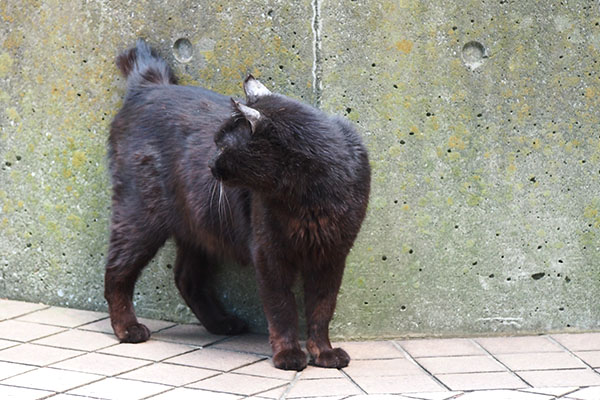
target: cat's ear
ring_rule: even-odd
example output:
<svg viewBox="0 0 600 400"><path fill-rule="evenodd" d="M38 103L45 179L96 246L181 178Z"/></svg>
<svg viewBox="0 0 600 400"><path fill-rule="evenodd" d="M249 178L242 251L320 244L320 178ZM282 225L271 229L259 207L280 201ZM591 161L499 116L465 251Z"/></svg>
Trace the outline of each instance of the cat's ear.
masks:
<svg viewBox="0 0 600 400"><path fill-rule="evenodd" d="M252 108L238 102L231 98L231 101L234 108L241 113L244 117L250 124L253 133L255 130L256 123L260 120L261 116L260 112Z"/></svg>
<svg viewBox="0 0 600 400"><path fill-rule="evenodd" d="M253 102L258 98L264 96L272 94L270 90L265 87L261 82L257 80L250 74L244 81L243 85L247 100L247 102Z"/></svg>

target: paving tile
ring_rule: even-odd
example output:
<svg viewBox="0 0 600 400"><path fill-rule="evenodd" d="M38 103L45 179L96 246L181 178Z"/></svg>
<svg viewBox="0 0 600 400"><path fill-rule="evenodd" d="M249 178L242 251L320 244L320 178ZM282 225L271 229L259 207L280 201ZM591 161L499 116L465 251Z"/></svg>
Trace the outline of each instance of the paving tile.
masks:
<svg viewBox="0 0 600 400"><path fill-rule="evenodd" d="M171 364L157 363L137 369L119 376L119 378L123 378L130 379L175 386L181 386L213 376L220 372L187 366L182 366Z"/></svg>
<svg viewBox="0 0 600 400"><path fill-rule="evenodd" d="M1 380L23 373L35 369L35 367L26 365L7 362L0 361L0 380Z"/></svg>
<svg viewBox="0 0 600 400"><path fill-rule="evenodd" d="M32 303L10 300L4 299L0 299L0 321L7 319L14 318L28 313L48 307L48 306L41 304Z"/></svg>
<svg viewBox="0 0 600 400"><path fill-rule="evenodd" d="M89 323L106 317L106 313L97 312L56 307L51 307L46 309L34 312L18 318L17 321L25 321L71 328Z"/></svg>
<svg viewBox="0 0 600 400"><path fill-rule="evenodd" d="M429 372L433 374L469 373L472 372L497 372L506 371L506 368L489 356L485 355L480 356L466 356L444 357L431 357L415 359L420 364Z"/></svg>
<svg viewBox="0 0 600 400"><path fill-rule="evenodd" d="M445 390L445 388L437 383L434 379L426 375L414 375L410 376L398 376L378 377L374 376L364 377L356 377L352 379L367 393L372 394L402 393L404 394L418 392L432 392Z"/></svg>
<svg viewBox="0 0 600 400"><path fill-rule="evenodd" d="M149 341L135 344L129 343L123 343L97 351L102 353L134 358L145 359L155 361L163 360L172 357L194 350L194 348L186 345L154 340L149 340Z"/></svg>
<svg viewBox="0 0 600 400"><path fill-rule="evenodd" d="M69 391L68 394L100 398L108 400L136 400L145 398L165 391L171 388L168 386L151 383L115 378L109 378Z"/></svg>
<svg viewBox="0 0 600 400"><path fill-rule="evenodd" d="M134 359L102 354L90 353L52 365L53 368L57 368L75 371L84 372L109 376L120 374L149 364L150 362L143 360Z"/></svg>
<svg viewBox="0 0 600 400"><path fill-rule="evenodd" d="M569 394L569 398L580 400L596 400L600 399L600 387L596 386L597 387L591 387L582 389Z"/></svg>
<svg viewBox="0 0 600 400"><path fill-rule="evenodd" d="M506 354L500 354L496 355L499 361L514 371L525 370L553 370L562 369L585 368L585 364L575 357L565 351L560 353L528 353Z"/></svg>
<svg viewBox="0 0 600 400"><path fill-rule="evenodd" d="M120 343L115 337L104 333L75 330L69 330L34 341L33 343L38 344L84 351L92 351Z"/></svg>
<svg viewBox="0 0 600 400"><path fill-rule="evenodd" d="M49 398L49 400L83 400L86 399L80 396L65 394L58 394Z"/></svg>
<svg viewBox="0 0 600 400"><path fill-rule="evenodd" d="M591 370L583 369L578 369L576 370L560 370L538 371L522 371L516 373L520 376L533 387L564 386L585 386L600 385L600 375Z"/></svg>
<svg viewBox="0 0 600 400"><path fill-rule="evenodd" d="M551 335L554 339L573 352L580 351L596 350L600 350L600 332L596 333L567 334L561 334Z"/></svg>
<svg viewBox="0 0 600 400"><path fill-rule="evenodd" d="M403 341L397 342L414 358L425 357L471 355L481 355L486 353L468 339L421 339L417 340Z"/></svg>
<svg viewBox="0 0 600 400"><path fill-rule="evenodd" d="M299 378L300 380L309 379L313 379L336 378L345 378L345 376L340 370L333 368L325 368L309 365L305 370L301 371ZM352 360L350 366L353 362Z"/></svg>
<svg viewBox="0 0 600 400"><path fill-rule="evenodd" d="M483 390L481 391L467 393L459 397L462 400L550 400L554 399L554 396L545 395L541 394L529 393L514 390Z"/></svg>
<svg viewBox="0 0 600 400"><path fill-rule="evenodd" d="M409 360L403 359L385 359L383 360L358 360L352 361L348 367L344 368L344 372L352 377L365 376L391 376L414 375L426 375L426 373L419 367Z"/></svg>
<svg viewBox="0 0 600 400"><path fill-rule="evenodd" d="M203 368L213 369L223 371L227 371L241 367L261 360L261 357L255 355L239 353L216 349L209 348L205 349L201 349L169 359L168 362L176 364L192 366Z"/></svg>
<svg viewBox="0 0 600 400"><path fill-rule="evenodd" d="M107 333L114 334L109 317L101 320L97 321L78 327L78 329ZM147 326L150 331L154 333L160 330L175 326L177 324L172 322L141 318L137 318L139 322Z"/></svg>
<svg viewBox="0 0 600 400"><path fill-rule="evenodd" d="M358 388L347 379L319 379L315 380L300 380L291 388L286 397L288 399L321 396L344 396L362 394Z"/></svg>
<svg viewBox="0 0 600 400"><path fill-rule="evenodd" d="M593 368L600 368L600 351L585 351L583 352L576 352L575 355L581 359Z"/></svg>
<svg viewBox="0 0 600 400"><path fill-rule="evenodd" d="M53 393L48 391L44 391L40 390L23 388L11 386L7 386L0 384L0 391L3 400L35 400L45 398Z"/></svg>
<svg viewBox="0 0 600 400"><path fill-rule="evenodd" d="M247 396L274 389L274 388L287 385L289 381L270 378L231 373L223 374L197 382L187 386L193 388L214 391L218 391Z"/></svg>
<svg viewBox="0 0 600 400"><path fill-rule="evenodd" d="M265 360L237 369L231 372L249 375L259 376L286 380L290 380L294 378L297 372L278 369L274 367L271 360ZM335 370L339 375L336 377L343 377L339 371ZM303 373L309 369L310 367L301 373ZM324 368L319 368L317 369L321 370Z"/></svg>
<svg viewBox="0 0 600 400"><path fill-rule="evenodd" d="M437 378L452 390L472 390L495 389L516 389L529 387L517 377L508 372L487 372L485 373L446 374L435 375Z"/></svg>
<svg viewBox="0 0 600 400"><path fill-rule="evenodd" d="M16 320L8 320L0 322L0 338L5 339L22 342L26 342L37 339L60 332L66 330L63 328L20 321Z"/></svg>
<svg viewBox="0 0 600 400"><path fill-rule="evenodd" d="M214 335L207 331L203 326L195 324L183 324L171 327L161 331L153 335L153 338L157 340L167 341L184 344L199 346L206 346L226 338L226 336Z"/></svg>
<svg viewBox="0 0 600 400"><path fill-rule="evenodd" d="M333 347L341 347L349 354L352 360L381 359L402 358L404 357L403 352L398 349L391 341L363 341L361 342L345 342L335 343Z"/></svg>
<svg viewBox="0 0 600 400"><path fill-rule="evenodd" d="M149 398L149 400L198 400L202 399L213 400L235 400L243 398L243 396L236 395L230 394L213 392L195 389L185 388L178 388Z"/></svg>
<svg viewBox="0 0 600 400"><path fill-rule="evenodd" d="M210 347L235 351L251 353L267 356L272 356L272 350L270 345L268 336L259 334L245 334L243 335L237 336L225 339L221 342L215 344Z"/></svg>
<svg viewBox="0 0 600 400"><path fill-rule="evenodd" d="M50 368L40 368L5 380L1 383L10 385L60 392L68 390L78 386L84 385L104 378L103 376L71 371L67 371Z"/></svg>
<svg viewBox="0 0 600 400"><path fill-rule="evenodd" d="M38 366L45 366L60 361L80 355L82 353L78 351L63 349L31 344L21 344L21 345L2 350L0 352L0 360L4 361L13 362Z"/></svg>
<svg viewBox="0 0 600 400"><path fill-rule="evenodd" d="M551 352L560 352L565 350L544 336L525 336L523 337L505 337L483 338L475 339L479 344L492 354L528 353Z"/></svg>

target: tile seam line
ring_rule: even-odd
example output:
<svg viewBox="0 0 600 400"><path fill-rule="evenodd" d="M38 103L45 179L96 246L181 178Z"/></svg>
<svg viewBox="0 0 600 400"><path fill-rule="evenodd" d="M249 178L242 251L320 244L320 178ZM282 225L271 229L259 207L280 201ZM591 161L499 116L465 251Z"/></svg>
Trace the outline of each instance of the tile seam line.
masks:
<svg viewBox="0 0 600 400"><path fill-rule="evenodd" d="M571 350L560 342L552 337L551 335L547 335L548 340L549 340L563 349L569 354L579 360L585 365L587 369L591 370L594 373L598 375L600 372L599 372L595 369L588 363L580 357L573 351Z"/></svg>
<svg viewBox="0 0 600 400"><path fill-rule="evenodd" d="M491 352L489 351L475 339L467 339L477 347L507 370L511 375L515 377L522 382L529 388L533 388L535 386L528 382L518 374L511 368L509 367L499 359Z"/></svg>
<svg viewBox="0 0 600 400"><path fill-rule="evenodd" d="M21 318L28 315L51 308L53 306L42 304L44 303L28 303L31 304L39 304L44 306L46 306L39 309L34 310L26 312L22 314L15 315L9 318L5 318L1 320L0 321L1 322L11 320L16 320L17 318Z"/></svg>
<svg viewBox="0 0 600 400"><path fill-rule="evenodd" d="M155 393L145 397L141 398L140 400L152 399L154 397L165 394L171 392L175 390L180 387L172 387L168 389L161 392ZM83 400L86 397L82 397Z"/></svg>
<svg viewBox="0 0 600 400"><path fill-rule="evenodd" d="M448 391L455 391L445 384L434 375L430 372L422 365L407 351L398 343L395 341L390 342L400 351L401 351L405 358L415 365L424 372L443 388Z"/></svg>
<svg viewBox="0 0 600 400"><path fill-rule="evenodd" d="M367 395L370 393L368 393L343 369L339 369L340 373L344 376L345 376L347 380L349 380L363 395Z"/></svg>
<svg viewBox="0 0 600 400"><path fill-rule="evenodd" d="M311 5L313 13L312 18L311 25L313 33L313 64L312 68L313 82L313 91L315 95L315 104L317 108L321 108L322 92L322 45L321 30L322 26L321 13L321 0L312 0Z"/></svg>
<svg viewBox="0 0 600 400"><path fill-rule="evenodd" d="M105 376L97 375L98 379L85 383L68 388L63 390L45 389L30 386L16 385L3 382L11 378L6 379L2 382L0 384L4 386L14 387L27 389L38 390L42 391L53 392L52 394L47 397L42 398L50 398L57 395L64 394L68 394L68 392L105 380L109 377ZM41 367L37 369L48 368L46 367ZM70 372L79 372L77 371L67 371ZM33 371L27 371L32 372Z"/></svg>
<svg viewBox="0 0 600 400"><path fill-rule="evenodd" d="M288 395L296 384L300 379L300 378L303 373L302 371L298 371L295 375L291 382L290 381L287 387L283 393L279 398L279 400L286 400Z"/></svg>

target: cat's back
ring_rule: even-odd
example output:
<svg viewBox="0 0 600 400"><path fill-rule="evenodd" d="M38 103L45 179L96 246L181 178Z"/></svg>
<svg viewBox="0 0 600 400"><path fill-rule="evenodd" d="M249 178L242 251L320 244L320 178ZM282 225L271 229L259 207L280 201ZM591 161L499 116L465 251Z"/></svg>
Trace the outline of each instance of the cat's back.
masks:
<svg viewBox="0 0 600 400"><path fill-rule="evenodd" d="M113 123L126 123L129 128L176 127L185 127L189 124L193 124L198 129L205 129L219 125L229 116L229 98L207 89L200 87L172 85L154 85L150 86L142 86L130 91L127 95L122 108Z"/></svg>
<svg viewBox="0 0 600 400"><path fill-rule="evenodd" d="M109 138L109 159L114 160L120 153L126 159L133 154L141 151L150 152L165 157L171 152L169 159L180 157L192 141L206 152L210 151L214 145L213 137L225 119L229 118L229 98L207 89L200 87L172 85L148 85L138 87L128 92L121 109L112 122Z"/></svg>

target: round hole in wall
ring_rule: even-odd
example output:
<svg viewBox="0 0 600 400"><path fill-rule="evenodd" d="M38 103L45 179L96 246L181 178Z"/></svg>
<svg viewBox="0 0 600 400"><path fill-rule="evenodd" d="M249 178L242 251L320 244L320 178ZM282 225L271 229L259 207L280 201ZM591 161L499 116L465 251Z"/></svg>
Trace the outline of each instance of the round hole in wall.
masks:
<svg viewBox="0 0 600 400"><path fill-rule="evenodd" d="M181 63L186 63L191 61L193 57L193 48L191 42L186 38L179 38L174 42L173 47L173 54L176 60Z"/></svg>
<svg viewBox="0 0 600 400"><path fill-rule="evenodd" d="M469 69L473 70L479 67L484 64L484 59L488 58L488 54L486 49L480 42L474 41L470 41L463 46L462 51L462 59L465 64Z"/></svg>

